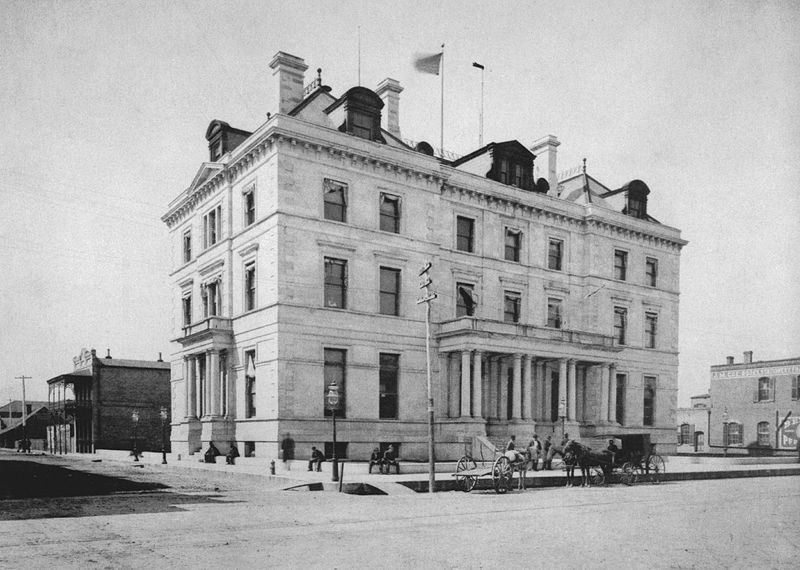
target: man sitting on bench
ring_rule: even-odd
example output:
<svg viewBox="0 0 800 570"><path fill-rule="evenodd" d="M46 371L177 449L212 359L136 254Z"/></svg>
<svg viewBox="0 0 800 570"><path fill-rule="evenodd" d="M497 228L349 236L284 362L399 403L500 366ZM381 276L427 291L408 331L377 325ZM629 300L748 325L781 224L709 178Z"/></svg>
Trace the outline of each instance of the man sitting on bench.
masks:
<svg viewBox="0 0 800 570"><path fill-rule="evenodd" d="M383 459L383 463L380 467L382 474L385 466L386 472L384 473L389 474L391 465L394 465L396 469L396 474L399 474L399 464L397 454L393 445L389 445L388 449L384 452Z"/></svg>
<svg viewBox="0 0 800 570"><path fill-rule="evenodd" d="M382 466L383 462L382 455L378 447L375 447L371 455L369 462L369 468L368 472L371 474L373 466L378 466L381 473L383 472Z"/></svg>

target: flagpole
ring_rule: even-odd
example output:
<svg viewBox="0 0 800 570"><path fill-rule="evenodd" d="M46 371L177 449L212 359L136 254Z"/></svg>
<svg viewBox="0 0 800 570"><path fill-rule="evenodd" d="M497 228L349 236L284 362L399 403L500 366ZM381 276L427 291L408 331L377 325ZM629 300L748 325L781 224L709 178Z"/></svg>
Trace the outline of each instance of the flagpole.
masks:
<svg viewBox="0 0 800 570"><path fill-rule="evenodd" d="M441 156L444 160L445 151L444 153L443 135L444 113L444 52L445 44L442 44L441 71L441 98L440 121L440 148Z"/></svg>

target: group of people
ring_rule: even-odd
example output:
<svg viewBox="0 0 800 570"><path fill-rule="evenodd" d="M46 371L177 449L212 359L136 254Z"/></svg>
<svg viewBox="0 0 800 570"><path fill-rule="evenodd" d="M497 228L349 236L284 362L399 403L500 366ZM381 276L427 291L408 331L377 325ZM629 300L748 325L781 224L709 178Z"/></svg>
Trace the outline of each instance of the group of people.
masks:
<svg viewBox="0 0 800 570"><path fill-rule="evenodd" d="M397 474L399 474L399 465L397 453L393 445L389 445L387 449L383 452L381 452L379 447L375 447L370 458L368 472L372 474L372 468L377 465L381 474L389 474L392 466L394 466Z"/></svg>
<svg viewBox="0 0 800 570"><path fill-rule="evenodd" d="M19 439L17 453L31 453L31 439L25 438L20 440Z"/></svg>
<svg viewBox="0 0 800 570"><path fill-rule="evenodd" d="M216 463L216 457L222 455L213 442L209 442L209 447L204 454L204 463ZM226 459L226 464L231 465L235 465L235 459L240 456L238 449L234 441L231 441L229 445L229 452L225 455Z"/></svg>
<svg viewBox="0 0 800 570"><path fill-rule="evenodd" d="M532 438L527 446L524 450L517 450L516 435L511 435L507 443L505 452L507 457L512 461L517 461L525 460L530 464L533 471L539 471L539 461L542 460L542 470L552 470L552 462L554 450L550 434L546 437L544 443L541 442L537 434L533 434ZM563 447L565 442L561 442Z"/></svg>

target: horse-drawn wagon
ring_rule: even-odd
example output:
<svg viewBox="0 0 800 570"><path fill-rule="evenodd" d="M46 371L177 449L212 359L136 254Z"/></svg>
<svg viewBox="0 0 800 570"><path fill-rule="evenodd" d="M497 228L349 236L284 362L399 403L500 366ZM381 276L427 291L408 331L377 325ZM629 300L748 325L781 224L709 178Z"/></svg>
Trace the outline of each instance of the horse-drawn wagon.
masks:
<svg viewBox="0 0 800 570"><path fill-rule="evenodd" d="M581 468L582 482L588 485L601 485L607 482L618 481L626 485L642 482L660 483L665 469L665 463L662 457L654 451L655 444L651 443L649 434L613 434L605 437L621 441L621 447L616 450L593 451L588 447L574 441L567 445L565 451L575 457L577 466Z"/></svg>
<svg viewBox="0 0 800 570"><path fill-rule="evenodd" d="M468 492L475 488L479 479L490 476L495 493L503 494L513 488L512 482L515 472L519 474L519 487L524 488L525 476L530 459L523 453L512 451L503 452L494 447L490 448L493 456L484 457L483 448L487 443L483 443L480 447L480 459L476 460L471 453L466 450L464 455L460 458L452 475L456 478L457 485L460 490Z"/></svg>

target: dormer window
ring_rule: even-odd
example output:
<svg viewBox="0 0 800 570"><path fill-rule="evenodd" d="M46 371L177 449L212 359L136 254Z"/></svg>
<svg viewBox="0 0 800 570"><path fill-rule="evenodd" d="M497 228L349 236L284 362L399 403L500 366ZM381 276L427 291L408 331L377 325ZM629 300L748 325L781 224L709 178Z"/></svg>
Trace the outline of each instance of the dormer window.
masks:
<svg viewBox="0 0 800 570"><path fill-rule="evenodd" d="M453 167L477 174L482 174L492 180L528 191L534 191L533 166L535 155L516 140L511 140L499 143L491 143L471 153L452 162ZM491 166L487 173L485 169L486 155L491 156Z"/></svg>
<svg viewBox="0 0 800 570"><path fill-rule="evenodd" d="M231 126L223 121L217 120L213 120L209 125L206 132L206 139L209 145L209 160L212 162L218 162L222 157L226 153L233 150L248 138L252 133L231 127Z"/></svg>
<svg viewBox="0 0 800 570"><path fill-rule="evenodd" d="M339 99L325 110L335 125L338 125L338 130L362 139L385 143L381 131L381 113L384 103L376 93L364 87L354 87L349 90Z"/></svg>

